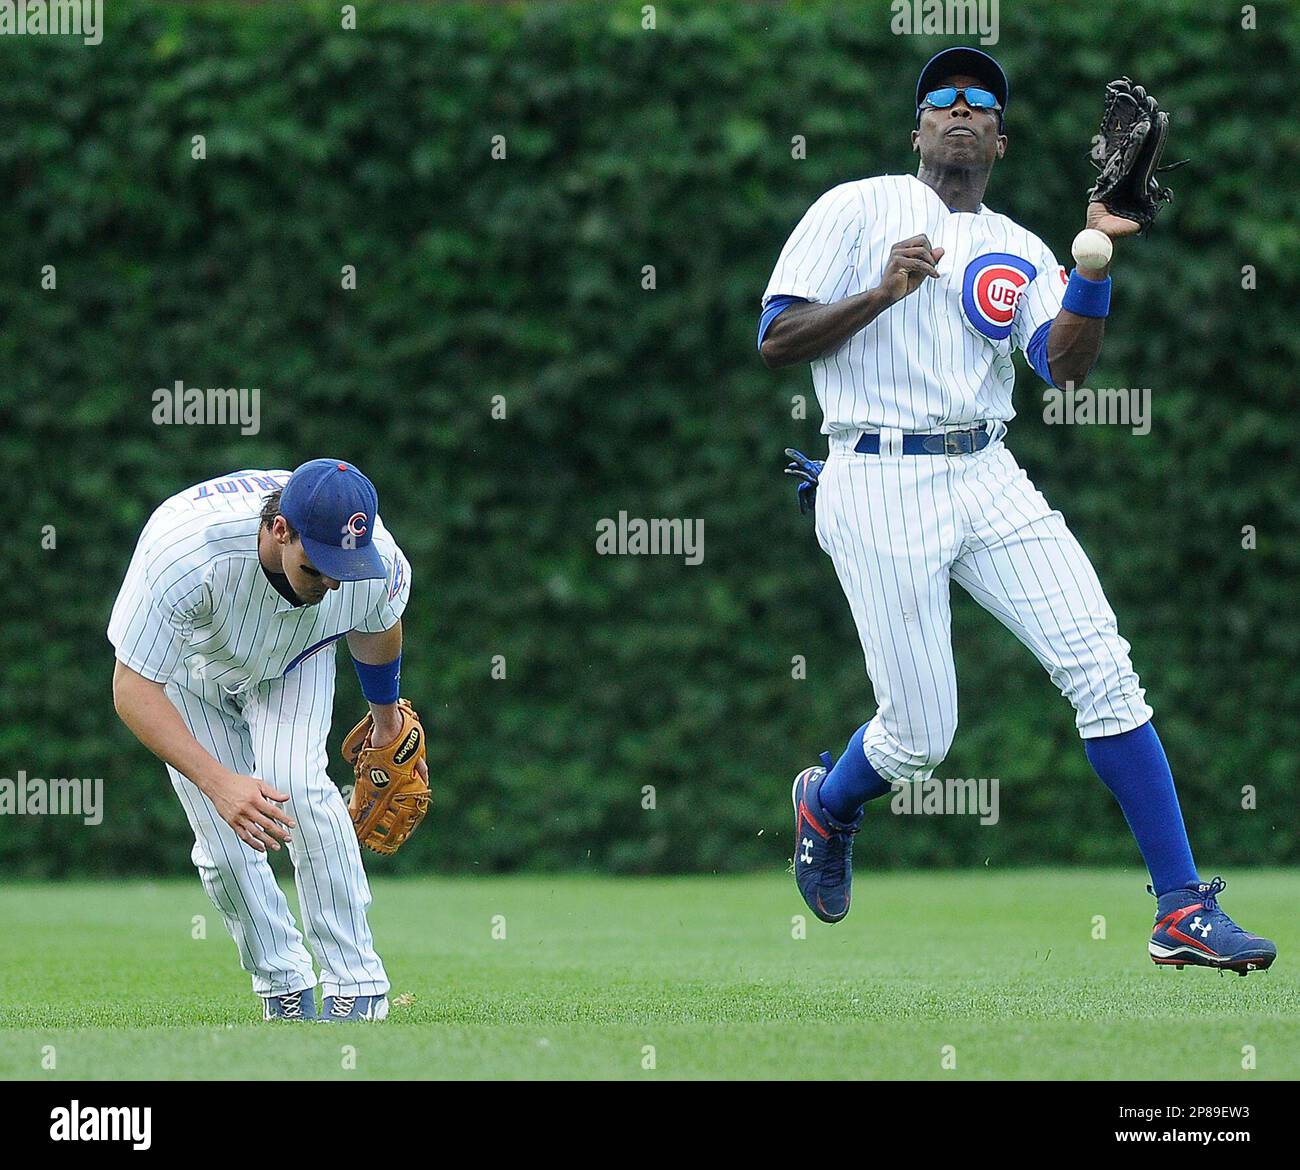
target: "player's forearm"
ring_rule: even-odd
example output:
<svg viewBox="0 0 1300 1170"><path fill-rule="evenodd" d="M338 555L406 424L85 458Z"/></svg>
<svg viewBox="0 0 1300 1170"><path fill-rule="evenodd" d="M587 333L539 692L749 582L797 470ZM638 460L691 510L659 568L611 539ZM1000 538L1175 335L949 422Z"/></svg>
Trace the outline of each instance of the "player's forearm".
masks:
<svg viewBox="0 0 1300 1170"><path fill-rule="evenodd" d="M395 625L379 633L352 632L347 635L348 648L355 661L365 666L385 666L399 660L402 650L402 627L400 619ZM375 725L375 744L382 744L395 736L402 725L395 694L389 702L378 701L366 695Z"/></svg>
<svg viewBox="0 0 1300 1170"><path fill-rule="evenodd" d="M772 320L760 349L762 359L768 368L773 369L808 362L837 349L893 303L892 299L878 287L830 304L804 303L791 305Z"/></svg>
<svg viewBox="0 0 1300 1170"><path fill-rule="evenodd" d="M1079 246L1086 236L1099 234L1094 231L1081 233L1075 242L1075 253L1078 264L1076 271L1085 288L1096 294L1098 282L1105 282L1105 307L1100 308L1101 316L1084 316L1087 309L1084 304L1076 303L1071 306L1081 312L1061 308L1048 333L1047 344L1048 364L1054 386L1064 389L1067 383L1078 385L1084 382L1098 358L1102 344L1109 297L1109 243L1106 252L1107 259L1105 263L1087 262L1080 258ZM1071 296L1076 294L1078 281L1072 276L1064 299L1069 305Z"/></svg>
<svg viewBox="0 0 1300 1170"><path fill-rule="evenodd" d="M113 693L115 709L124 723L144 746L187 778L206 794L211 783L227 771L195 738L166 694L162 685L145 678L118 660L113 677Z"/></svg>
<svg viewBox="0 0 1300 1170"><path fill-rule="evenodd" d="M400 620L387 630L377 633L351 631L346 638L350 654L356 661L367 664L380 665L394 661L401 654L402 646L402 625Z"/></svg>
<svg viewBox="0 0 1300 1170"><path fill-rule="evenodd" d="M1068 382L1079 386L1084 382L1097 360L1102 344L1106 319L1102 317L1083 317L1062 308L1048 331L1048 363L1054 385L1063 389Z"/></svg>

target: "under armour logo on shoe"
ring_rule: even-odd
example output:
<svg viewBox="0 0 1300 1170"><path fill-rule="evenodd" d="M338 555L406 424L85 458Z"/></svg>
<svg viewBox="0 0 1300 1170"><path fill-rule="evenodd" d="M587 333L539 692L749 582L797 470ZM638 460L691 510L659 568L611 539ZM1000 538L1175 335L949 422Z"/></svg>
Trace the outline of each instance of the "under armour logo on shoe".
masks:
<svg viewBox="0 0 1300 1170"><path fill-rule="evenodd" d="M1203 924L1199 916L1193 919L1190 925L1189 929L1193 931L1199 931L1203 939L1207 937L1210 933L1213 925L1208 923Z"/></svg>
<svg viewBox="0 0 1300 1170"><path fill-rule="evenodd" d="M800 860L805 864L811 864L813 859L812 854L813 842L811 838L804 837L801 842L802 846L802 851L800 855Z"/></svg>

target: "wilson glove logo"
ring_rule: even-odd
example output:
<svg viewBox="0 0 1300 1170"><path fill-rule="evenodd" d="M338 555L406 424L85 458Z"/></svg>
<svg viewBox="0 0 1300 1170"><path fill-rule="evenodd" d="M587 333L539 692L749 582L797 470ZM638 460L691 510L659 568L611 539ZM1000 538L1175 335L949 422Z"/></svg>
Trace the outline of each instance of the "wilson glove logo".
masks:
<svg viewBox="0 0 1300 1170"><path fill-rule="evenodd" d="M385 787L389 784L389 777L386 772L378 768L371 768L369 774L370 780L374 787L381 789Z"/></svg>
<svg viewBox="0 0 1300 1170"><path fill-rule="evenodd" d="M394 764L400 766L406 764L419 749L421 738L419 729L412 727L405 739L395 752L393 758Z"/></svg>

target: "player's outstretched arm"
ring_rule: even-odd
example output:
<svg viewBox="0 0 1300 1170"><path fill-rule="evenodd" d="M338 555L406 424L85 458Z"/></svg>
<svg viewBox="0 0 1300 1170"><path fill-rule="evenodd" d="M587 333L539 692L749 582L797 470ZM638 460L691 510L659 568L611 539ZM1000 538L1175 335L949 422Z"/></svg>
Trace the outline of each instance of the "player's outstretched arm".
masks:
<svg viewBox="0 0 1300 1170"><path fill-rule="evenodd" d="M1105 318L1082 317L1062 308L1048 332L1048 363L1054 387L1063 388L1069 383L1080 385L1084 382L1099 356L1104 334Z"/></svg>
<svg viewBox="0 0 1300 1170"><path fill-rule="evenodd" d="M349 650L355 662L371 666L384 666L397 662L402 652L402 626L400 619L391 627L377 634L354 630L346 636ZM374 725L370 738L373 747L383 747L393 742L402 731L403 721L396 699L386 703L373 701L367 698ZM428 779L427 763L422 759L415 769L424 781Z"/></svg>
<svg viewBox="0 0 1300 1170"><path fill-rule="evenodd" d="M290 794L279 792L258 778L237 774L220 763L197 741L166 694L162 684L149 680L117 659L113 679L114 708L124 723L147 748L190 780L207 797L223 820L255 851L265 852L268 845L279 851L281 841L288 842L295 823L275 802L287 801Z"/></svg>
<svg viewBox="0 0 1300 1170"><path fill-rule="evenodd" d="M1079 385L1084 382L1099 356L1105 329L1106 316L1083 316L1062 307L1048 333L1048 363L1054 385L1061 389L1069 382ZM1135 221L1113 215L1100 202L1091 202L1088 207L1087 226L1112 240L1135 234L1141 229ZM1110 265L1108 261L1090 267L1076 260L1078 275L1088 281L1101 282L1109 277Z"/></svg>
<svg viewBox="0 0 1300 1170"><path fill-rule="evenodd" d="M1161 207L1172 199L1172 192L1158 183L1157 174L1183 164L1160 167L1170 120L1153 96L1126 76L1108 84L1099 137L1104 150L1096 183L1088 193L1087 229L1076 238L1073 249L1080 277L1086 281L1105 282L1109 272L1111 241L1137 234L1150 226ZM1067 382L1080 383L1086 378L1100 352L1109 297L1109 284L1104 290L1083 288L1075 307L1083 310L1080 314L1062 310L1053 323L1047 339L1047 358L1053 384L1062 389ZM1096 315L1087 316L1089 304ZM1075 283L1072 278L1067 301Z"/></svg>
<svg viewBox="0 0 1300 1170"><path fill-rule="evenodd" d="M944 254L944 248L931 246L927 236L919 235L893 245L881 282L877 287L829 304L809 303L791 304L772 321L760 348L760 356L769 370L810 361L834 351L888 308L918 288L924 279L938 277L937 264Z"/></svg>

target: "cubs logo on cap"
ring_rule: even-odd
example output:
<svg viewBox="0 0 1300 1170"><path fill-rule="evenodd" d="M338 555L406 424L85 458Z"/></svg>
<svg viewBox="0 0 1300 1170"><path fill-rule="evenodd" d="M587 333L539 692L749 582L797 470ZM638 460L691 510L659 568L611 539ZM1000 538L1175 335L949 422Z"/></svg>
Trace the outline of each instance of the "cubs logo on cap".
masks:
<svg viewBox="0 0 1300 1170"><path fill-rule="evenodd" d="M316 459L303 464L293 472L281 495L280 512L299 534L305 552L313 565L326 576L341 581L388 578L388 570L372 540L377 510L377 494L372 483L353 464L331 459Z"/></svg>
<svg viewBox="0 0 1300 1170"><path fill-rule="evenodd" d="M970 261L965 270L962 289L962 306L969 322L981 334L993 340L1003 340L1011 334L1019 299L1037 274L1036 267L1020 257L1003 253L987 253Z"/></svg>

